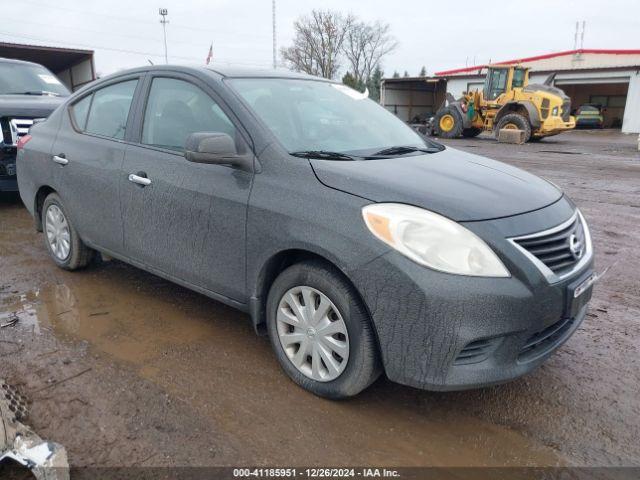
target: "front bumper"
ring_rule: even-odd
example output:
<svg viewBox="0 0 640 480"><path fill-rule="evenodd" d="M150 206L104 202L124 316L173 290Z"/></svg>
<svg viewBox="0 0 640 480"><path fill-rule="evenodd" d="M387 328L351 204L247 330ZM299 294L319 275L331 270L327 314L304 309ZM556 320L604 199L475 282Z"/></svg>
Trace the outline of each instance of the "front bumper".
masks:
<svg viewBox="0 0 640 480"><path fill-rule="evenodd" d="M603 125L603 120L597 117L593 118L585 117L587 118L583 117L582 118L578 118L576 121L576 127L596 127L601 128Z"/></svg>
<svg viewBox="0 0 640 480"><path fill-rule="evenodd" d="M576 331L586 314L586 304L569 315L569 286L587 277L592 270L592 259L577 272L557 283L550 284L530 261L520 252L504 243L497 251L513 276L509 278L488 278L457 276L434 271L418 265L395 251L389 252L351 274L372 316L377 333L386 374L392 381L429 390L453 390L474 388L508 381L532 371L542 363ZM522 225L529 223L526 218L480 222L479 230L490 230L523 234ZM570 214L565 205L553 207L549 217L566 219ZM522 216L536 222L544 221L544 210ZM582 295L590 296L591 290Z"/></svg>
<svg viewBox="0 0 640 480"><path fill-rule="evenodd" d="M7 147L3 146L0 155L0 192L18 192L18 187L16 173L16 158L15 147Z"/></svg>
<svg viewBox="0 0 640 480"><path fill-rule="evenodd" d="M569 117L569 121L565 121L559 116L550 116L542 123L540 129L536 132L535 136L541 137L554 135L570 130L574 129L576 126L576 122L573 116Z"/></svg>

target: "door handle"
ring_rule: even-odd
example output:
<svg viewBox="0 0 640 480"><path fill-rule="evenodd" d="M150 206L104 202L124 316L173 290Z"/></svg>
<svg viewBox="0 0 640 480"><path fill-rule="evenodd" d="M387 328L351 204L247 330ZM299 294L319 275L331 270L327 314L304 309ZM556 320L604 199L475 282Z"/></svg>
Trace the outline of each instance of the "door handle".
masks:
<svg viewBox="0 0 640 480"><path fill-rule="evenodd" d="M64 154L59 154L61 155L54 155L53 157L53 161L61 165L67 165L69 161L65 158Z"/></svg>
<svg viewBox="0 0 640 480"><path fill-rule="evenodd" d="M147 186L151 184L152 183L150 179L146 177L141 176L134 174L129 174L128 179L129 181L143 186Z"/></svg>

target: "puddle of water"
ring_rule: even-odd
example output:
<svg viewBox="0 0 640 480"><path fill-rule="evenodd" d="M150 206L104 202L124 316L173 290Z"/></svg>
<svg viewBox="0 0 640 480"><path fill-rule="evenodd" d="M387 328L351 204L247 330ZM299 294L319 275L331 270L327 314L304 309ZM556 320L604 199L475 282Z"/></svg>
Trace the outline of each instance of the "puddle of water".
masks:
<svg viewBox="0 0 640 480"><path fill-rule="evenodd" d="M101 273L92 274L88 277L83 274L66 282L43 287L37 291L16 298L5 307L0 319L8 318L13 314L17 315L21 326L31 328L38 334L42 328L49 329L62 338L85 340L95 348L118 359L142 365L148 360L171 348L193 343L214 334L212 327L206 320L210 316L205 311L196 311L186 316L174 300L166 296L167 284L157 296L149 288L118 282L110 283L111 272L106 267L104 280L95 278Z"/></svg>
<svg viewBox="0 0 640 480"><path fill-rule="evenodd" d="M552 451L538 445L512 430L486 423L457 411L451 397L405 388L383 380L353 400L338 403L320 399L295 386L281 371L266 339L255 336L246 316L221 304L130 267L115 263L76 273L61 272L57 277L60 283L46 285L30 294L4 299L0 311L17 313L21 324L38 332L45 328L66 341L87 341L93 350L126 363L141 376L158 384L173 397L186 402L200 414L210 418L217 427L241 438L244 446L266 464L292 462L288 452L295 451L302 442L310 453L301 463L417 465L556 465L560 460Z"/></svg>

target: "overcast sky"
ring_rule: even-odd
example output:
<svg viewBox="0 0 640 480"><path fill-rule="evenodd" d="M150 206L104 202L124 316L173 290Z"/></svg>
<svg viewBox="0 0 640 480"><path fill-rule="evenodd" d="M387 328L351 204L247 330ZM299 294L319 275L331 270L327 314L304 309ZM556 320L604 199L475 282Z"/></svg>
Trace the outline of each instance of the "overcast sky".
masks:
<svg viewBox="0 0 640 480"><path fill-rule="evenodd" d="M384 61L383 69L388 77L396 70L416 75L424 64L429 73L445 69L503 60L573 48L575 20L587 20L584 48L640 49L640 0L575 0L496 1L362 0L277 0L278 47L289 44L293 34L293 20L315 8L326 8L354 14L365 20L387 21L399 43L398 49ZM96 70L103 75L125 68L146 64L150 60L155 63L164 63L162 33L158 13L158 6L169 10L167 30L169 59L171 63L203 63L212 41L214 52L214 64L270 67L272 57L271 0L21 0L12 2L4 0L2 4L2 24L0 28L0 41L95 49Z"/></svg>

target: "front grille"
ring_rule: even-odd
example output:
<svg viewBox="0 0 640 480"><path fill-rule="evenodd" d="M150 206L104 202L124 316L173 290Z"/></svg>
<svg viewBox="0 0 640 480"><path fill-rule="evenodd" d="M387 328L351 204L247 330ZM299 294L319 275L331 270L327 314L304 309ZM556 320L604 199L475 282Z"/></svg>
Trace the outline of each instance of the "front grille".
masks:
<svg viewBox="0 0 640 480"><path fill-rule="evenodd" d="M567 122L570 120L571 108L571 101L568 99L563 102L562 107L562 117L563 121Z"/></svg>
<svg viewBox="0 0 640 480"><path fill-rule="evenodd" d="M496 337L496 338L477 340L469 343L462 349L454 361L454 365L463 365L477 363L486 360L497 347L502 339L502 337Z"/></svg>
<svg viewBox="0 0 640 480"><path fill-rule="evenodd" d="M549 115L550 105L550 100L545 98L542 102L541 105L541 116L543 120L546 120Z"/></svg>
<svg viewBox="0 0 640 480"><path fill-rule="evenodd" d="M537 332L527 339L518 356L518 361L522 363L534 360L545 354L554 348L558 343L562 341L565 336L571 329L574 323L575 319L571 318L561 320L542 330Z"/></svg>
<svg viewBox="0 0 640 480"><path fill-rule="evenodd" d="M548 231L513 239L514 242L535 257L553 272L558 275L569 272L585 254L587 249L587 240L584 227L580 216L576 214L570 221L554 229Z"/></svg>

